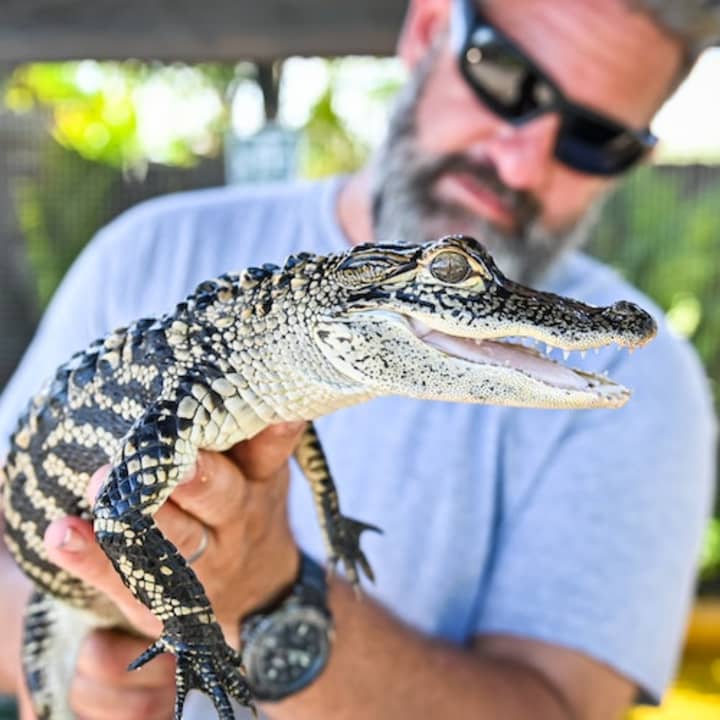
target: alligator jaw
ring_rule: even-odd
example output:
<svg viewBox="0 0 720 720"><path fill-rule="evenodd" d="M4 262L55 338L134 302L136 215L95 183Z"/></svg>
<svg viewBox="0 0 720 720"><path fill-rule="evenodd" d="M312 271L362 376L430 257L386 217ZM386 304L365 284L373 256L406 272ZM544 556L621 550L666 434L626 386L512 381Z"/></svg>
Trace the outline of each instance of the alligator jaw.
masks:
<svg viewBox="0 0 720 720"><path fill-rule="evenodd" d="M445 354L477 364L490 365L525 374L539 381L560 389L593 392L606 398L614 404L623 404L629 397L629 391L623 386L604 376L564 366L532 348L522 344L498 338L490 339L475 339L451 335L431 328L414 318L406 317L409 326L418 339Z"/></svg>

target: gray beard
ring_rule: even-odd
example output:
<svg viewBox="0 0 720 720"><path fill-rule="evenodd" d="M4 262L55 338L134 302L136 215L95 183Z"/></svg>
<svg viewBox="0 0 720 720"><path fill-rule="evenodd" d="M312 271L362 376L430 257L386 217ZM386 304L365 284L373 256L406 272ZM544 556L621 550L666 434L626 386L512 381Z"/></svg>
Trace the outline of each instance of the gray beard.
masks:
<svg viewBox="0 0 720 720"><path fill-rule="evenodd" d="M536 282L561 255L584 244L588 240L600 214L603 201L597 201L579 220L559 231L550 231L541 226L539 219L541 208L539 202L528 192L514 190L506 186L490 164L474 161L461 154L431 156L420 148L417 141L416 120L418 103L435 60L437 49L432 49L417 67L396 101L390 120L387 135L373 161L371 186L374 234L378 242L405 244L418 244L451 234L462 234L475 237L487 248L502 271L509 277L523 283ZM515 231L510 234L461 206L439 200L434 193L437 181L448 172L464 172L497 195L510 210L514 219Z"/></svg>

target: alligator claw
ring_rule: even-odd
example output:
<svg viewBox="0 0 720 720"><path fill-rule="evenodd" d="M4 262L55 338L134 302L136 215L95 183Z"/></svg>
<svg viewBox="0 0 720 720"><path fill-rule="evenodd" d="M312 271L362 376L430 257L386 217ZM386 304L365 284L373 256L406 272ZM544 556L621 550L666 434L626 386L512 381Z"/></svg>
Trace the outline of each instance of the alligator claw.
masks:
<svg viewBox="0 0 720 720"><path fill-rule="evenodd" d="M168 652L176 656L176 683L175 720L181 720L185 700L189 690L198 689L210 697L217 711L220 720L234 720L235 714L231 704L231 697L250 709L256 718L257 714L248 683L244 677L237 653L224 643L212 642L200 645L192 645L166 632L130 665L129 669L137 669L161 653Z"/></svg>
<svg viewBox="0 0 720 720"><path fill-rule="evenodd" d="M375 532L382 533L381 529L376 526L341 515L334 523L330 535L331 552L328 563L328 571L331 576L338 562L342 563L348 578L355 588L357 593L359 589L359 568L369 580L374 582L375 577L367 558L360 547L360 536L362 532L367 530Z"/></svg>
<svg viewBox="0 0 720 720"><path fill-rule="evenodd" d="M129 664L128 669L130 671L138 669L162 653L166 652L166 648L160 640L157 640L151 645L139 656L135 660Z"/></svg>

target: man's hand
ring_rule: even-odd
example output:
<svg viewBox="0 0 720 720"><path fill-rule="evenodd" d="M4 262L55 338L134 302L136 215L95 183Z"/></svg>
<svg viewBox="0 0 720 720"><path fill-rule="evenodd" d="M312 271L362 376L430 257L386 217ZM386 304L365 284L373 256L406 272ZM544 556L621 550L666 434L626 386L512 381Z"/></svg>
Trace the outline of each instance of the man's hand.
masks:
<svg viewBox="0 0 720 720"><path fill-rule="evenodd" d="M299 556L287 519L288 460L304 427L303 423L272 426L250 441L240 443L227 453L201 453L193 476L179 486L154 517L159 527L185 557L192 555L201 544L205 526L208 530L208 547L192 566L204 586L229 643L238 647L238 618L284 592L297 576ZM147 647L149 641L118 632L95 631L84 640L70 690L71 705L82 718L171 718L175 691L174 663L171 657L161 657L134 673L126 672L127 665ZM160 622L130 594L95 541L91 524L77 518L69 517L53 522L44 535L51 561L110 596L141 635L156 637L162 628ZM87 495L92 502L107 473L107 466L94 474Z"/></svg>

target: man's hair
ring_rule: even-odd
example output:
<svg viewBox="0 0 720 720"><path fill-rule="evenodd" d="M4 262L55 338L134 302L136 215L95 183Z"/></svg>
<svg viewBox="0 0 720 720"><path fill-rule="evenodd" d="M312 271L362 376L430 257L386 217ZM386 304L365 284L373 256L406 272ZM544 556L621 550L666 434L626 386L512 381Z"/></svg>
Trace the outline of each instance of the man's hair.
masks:
<svg viewBox="0 0 720 720"><path fill-rule="evenodd" d="M682 81L689 72L697 58L704 49L720 42L720 0L628 0L629 4L650 14L658 24L680 38L685 47L685 61L678 82Z"/></svg>

